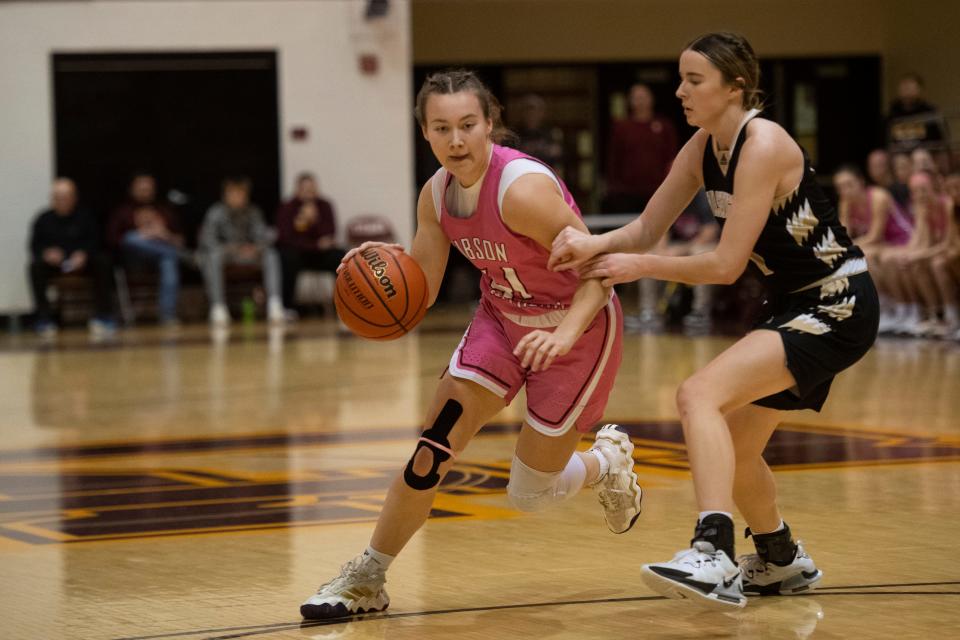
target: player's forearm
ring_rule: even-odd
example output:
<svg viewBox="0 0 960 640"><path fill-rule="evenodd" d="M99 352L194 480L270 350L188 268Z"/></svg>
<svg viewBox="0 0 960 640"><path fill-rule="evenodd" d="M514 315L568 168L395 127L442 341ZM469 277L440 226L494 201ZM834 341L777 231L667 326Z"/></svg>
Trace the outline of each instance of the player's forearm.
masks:
<svg viewBox="0 0 960 640"><path fill-rule="evenodd" d="M643 253L655 246L658 239L646 227L641 217L624 226L599 236L603 239L603 253Z"/></svg>
<svg viewBox="0 0 960 640"><path fill-rule="evenodd" d="M610 289L603 287L598 279L591 279L581 281L574 295L571 305L563 319L557 327L556 332L568 334L574 340L578 339L594 319L598 311L606 305L610 295Z"/></svg>
<svg viewBox="0 0 960 640"><path fill-rule="evenodd" d="M635 257L640 263L640 271L644 274L643 277L692 285L705 284L732 284L743 272L746 265L740 261L727 258L714 251L691 256L679 257L666 257L647 254Z"/></svg>

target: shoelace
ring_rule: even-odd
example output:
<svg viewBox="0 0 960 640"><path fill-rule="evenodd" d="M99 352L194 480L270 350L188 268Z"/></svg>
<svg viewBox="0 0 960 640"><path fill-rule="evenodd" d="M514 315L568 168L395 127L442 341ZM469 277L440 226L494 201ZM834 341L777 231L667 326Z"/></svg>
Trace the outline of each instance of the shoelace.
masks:
<svg viewBox="0 0 960 640"><path fill-rule="evenodd" d="M741 568L747 577L752 577L758 574L766 574L768 571L767 563L762 560L757 554L750 554L741 558L739 562Z"/></svg>
<svg viewBox="0 0 960 640"><path fill-rule="evenodd" d="M340 589L348 579L369 579L373 578L375 574L363 571L363 567L364 561L362 557L358 557L351 560L341 567L340 575L328 582L323 584L318 587L317 593L320 593L326 589Z"/></svg>
<svg viewBox="0 0 960 640"><path fill-rule="evenodd" d="M699 568L703 565L716 566L719 562L715 553L709 553L701 550L695 547L678 552L675 556L672 562L677 563L688 564Z"/></svg>

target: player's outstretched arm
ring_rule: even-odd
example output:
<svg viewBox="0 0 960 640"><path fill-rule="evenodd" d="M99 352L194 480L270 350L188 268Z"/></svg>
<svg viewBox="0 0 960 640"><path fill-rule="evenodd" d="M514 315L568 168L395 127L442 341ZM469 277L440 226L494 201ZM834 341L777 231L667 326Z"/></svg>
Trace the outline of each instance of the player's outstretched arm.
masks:
<svg viewBox="0 0 960 640"><path fill-rule="evenodd" d="M592 237L584 228L568 227L557 235L551 247L551 255L548 265L553 270L579 269L594 256L604 253L641 253L653 248L691 201L703 183L700 163L706 141L706 134L701 131L694 135L684 146L676 158L667 177L654 194L641 216L621 228Z"/></svg>
<svg viewBox="0 0 960 640"><path fill-rule="evenodd" d="M747 139L742 149L734 186L735 198L715 250L693 256L677 257L615 253L596 256L582 267L580 273L582 278L600 278L604 285L609 286L642 278L649 278L691 284L729 284L735 281L745 269L755 245L766 222L780 178L789 168L790 158L780 143L759 137Z"/></svg>

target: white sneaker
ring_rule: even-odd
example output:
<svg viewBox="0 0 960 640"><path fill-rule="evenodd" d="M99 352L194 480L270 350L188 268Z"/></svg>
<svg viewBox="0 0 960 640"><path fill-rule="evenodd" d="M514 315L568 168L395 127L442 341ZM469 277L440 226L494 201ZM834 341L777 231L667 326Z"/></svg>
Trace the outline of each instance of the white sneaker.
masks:
<svg viewBox="0 0 960 640"><path fill-rule="evenodd" d="M892 312L883 312L879 318L878 332L882 334L894 333L899 322L898 317Z"/></svg>
<svg viewBox="0 0 960 640"><path fill-rule="evenodd" d="M211 324L218 327L222 327L226 326L230 323L231 319L229 312L226 306L222 304L216 304L211 307L209 318Z"/></svg>
<svg viewBox="0 0 960 640"><path fill-rule="evenodd" d="M741 571L724 551L716 551L710 542L699 540L694 542L691 548L678 552L670 562L643 565L640 576L650 588L668 598L686 600L705 607L730 611L744 607L747 599L743 592Z"/></svg>
<svg viewBox="0 0 960 640"><path fill-rule="evenodd" d="M692 311L682 318L682 323L685 329L692 332L708 332L712 327L712 320L709 314L702 311Z"/></svg>
<svg viewBox="0 0 960 640"><path fill-rule="evenodd" d="M743 574L743 591L747 596L792 595L812 590L822 577L822 573L815 565L803 548L801 542L797 541L797 551L792 564L781 566L766 562L757 554L744 555L737 559Z"/></svg>
<svg viewBox="0 0 960 640"><path fill-rule="evenodd" d="M58 332L58 328L56 324L48 320L46 321L38 321L35 326L35 330L38 336L43 340L51 340L57 336Z"/></svg>
<svg viewBox="0 0 960 640"><path fill-rule="evenodd" d="M922 338L937 337L938 328L936 322L932 320L922 320L909 327L909 335Z"/></svg>
<svg viewBox="0 0 960 640"><path fill-rule="evenodd" d="M300 607L302 617L308 619L330 619L386 610L389 605L389 597L384 588L386 574L376 562L364 555L360 555L343 566L338 577L319 587L317 593L306 600Z"/></svg>
<svg viewBox="0 0 960 640"><path fill-rule="evenodd" d="M88 331L92 339L99 340L108 339L114 337L117 331L116 323L111 319L99 318L93 318L88 321Z"/></svg>
<svg viewBox="0 0 960 640"><path fill-rule="evenodd" d="M663 318L655 311L648 309L644 309L637 315L624 317L623 322L624 326L628 326L633 331L638 331L643 333L659 331L663 329Z"/></svg>
<svg viewBox="0 0 960 640"><path fill-rule="evenodd" d="M283 306L281 301L275 297L268 300L267 307L267 318L270 323L274 324L285 323L287 319L286 311Z"/></svg>
<svg viewBox="0 0 960 640"><path fill-rule="evenodd" d="M900 317L896 325L893 330L895 334L913 336L918 329L921 322L918 309L910 309L904 316Z"/></svg>
<svg viewBox="0 0 960 640"><path fill-rule="evenodd" d="M608 472L592 486L604 510L604 516L608 527L613 533L620 534L627 532L633 525L641 512L642 490L638 483L637 476L633 470L633 445L628 434L615 424L607 424L598 431L592 451L597 452L608 462Z"/></svg>

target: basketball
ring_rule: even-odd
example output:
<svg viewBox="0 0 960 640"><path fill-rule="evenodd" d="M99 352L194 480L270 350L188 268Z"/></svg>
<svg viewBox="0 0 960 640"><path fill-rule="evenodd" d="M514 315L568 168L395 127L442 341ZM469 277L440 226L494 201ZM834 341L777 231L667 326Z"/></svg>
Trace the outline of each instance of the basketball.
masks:
<svg viewBox="0 0 960 640"><path fill-rule="evenodd" d="M413 329L425 317L428 301L428 287L425 275L416 261L404 252L379 245L355 254L339 273L336 281L335 304L339 317L352 332L361 337L373 340L392 340L401 337Z"/></svg>

